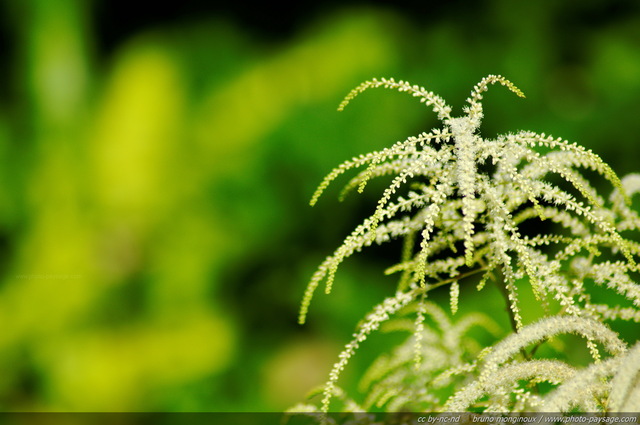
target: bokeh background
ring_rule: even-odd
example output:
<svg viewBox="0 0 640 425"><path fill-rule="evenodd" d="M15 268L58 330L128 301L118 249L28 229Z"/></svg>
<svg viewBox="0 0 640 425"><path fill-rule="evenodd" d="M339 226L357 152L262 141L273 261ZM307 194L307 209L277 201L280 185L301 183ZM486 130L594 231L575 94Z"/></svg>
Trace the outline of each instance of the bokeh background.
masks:
<svg viewBox="0 0 640 425"><path fill-rule="evenodd" d="M339 184L312 209L307 202L320 179L340 162L437 125L434 115L411 97L382 90L365 93L340 114L335 110L345 93L365 79L394 76L430 88L459 110L473 85L488 73L505 75L527 94L525 101L496 86L485 97L484 135L527 129L575 140L600 154L621 175L640 169L640 3L634 0L385 2L347 1L277 4L183 0L175 3L96 0L2 0L0 8L0 411L280 411L303 399L307 391L323 382L337 354L364 313L394 289L395 279L381 272L397 260L396 247L375 249L346 262L338 274L333 295L313 300L307 326L297 325L297 308L307 281L316 266L373 207L381 186L370 185L363 195L338 203ZM490 292L483 298L466 297L463 289L461 310L480 307L497 318L505 313L502 301ZM356 380L359 358L345 375L346 385Z"/></svg>

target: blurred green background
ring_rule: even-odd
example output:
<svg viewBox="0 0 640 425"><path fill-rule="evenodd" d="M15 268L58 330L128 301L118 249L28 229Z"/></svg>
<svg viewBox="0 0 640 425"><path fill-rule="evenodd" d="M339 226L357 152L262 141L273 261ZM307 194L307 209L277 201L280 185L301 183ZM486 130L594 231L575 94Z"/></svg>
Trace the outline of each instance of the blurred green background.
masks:
<svg viewBox="0 0 640 425"><path fill-rule="evenodd" d="M375 77L405 79L435 91L459 111L473 84L489 73L505 75L527 94L525 101L498 87L485 96L484 135L527 129L549 133L579 142L600 154L621 175L640 169L640 3L633 0L515 2L508 0L429 2L344 2L254 5L185 0L169 6L148 2L60 0L2 0L0 12L0 411L280 411L303 399L308 390L325 381L330 365L364 313L393 290L396 278L381 275L397 258L397 246L372 250L346 262L339 272L333 295L313 300L307 326L297 326L297 308L307 281L316 266L373 207L381 186L369 186L364 194L339 204L335 186L312 210L307 201L322 177L343 160L387 145L437 125L434 115L409 96L380 90L365 93L340 114L335 109L345 94L361 81ZM504 311L501 300L491 296L481 303L486 312ZM463 288L461 311L478 308L477 298L467 297ZM344 381L357 378L358 359Z"/></svg>

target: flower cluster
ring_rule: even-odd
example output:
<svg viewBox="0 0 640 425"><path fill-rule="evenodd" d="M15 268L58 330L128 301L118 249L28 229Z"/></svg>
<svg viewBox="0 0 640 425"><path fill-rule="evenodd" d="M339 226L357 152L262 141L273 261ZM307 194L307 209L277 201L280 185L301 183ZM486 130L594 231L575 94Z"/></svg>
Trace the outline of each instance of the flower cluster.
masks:
<svg viewBox="0 0 640 425"><path fill-rule="evenodd" d="M356 87L338 108L343 109L356 96L366 89L379 86L409 93L434 110L443 126L396 143L393 146L354 158L338 166L322 182L312 197L312 206L333 180L351 169L363 167L347 184L343 194L355 188L363 192L368 181L381 176L392 176L391 184L383 192L373 213L354 229L337 249L321 264L309 283L301 305L299 323L304 323L315 289L324 281L326 293L330 293L340 262L374 243L381 244L393 239L405 239L402 261L387 272L402 272L396 295L379 305L354 335L334 367L324 392L322 411L328 411L340 372L345 368L348 359L371 331L404 307L414 305L417 316L413 339L415 366L413 373L429 395L425 400L436 400L428 389L439 386L431 368L420 366L428 360L420 347L425 341L433 341L422 320L437 310L432 304L425 308L425 294L439 286L450 285L451 310L455 315L461 285L469 281L468 276L479 275L477 286L480 291L487 281L495 281L506 297L514 333L488 351L486 355L465 365L460 361L449 364L448 377L458 370L474 374L473 383L453 390L445 406L448 409L463 410L472 406L480 396L493 393L492 405L496 409L517 409L520 405L532 409L545 404L546 398L514 385L523 380L559 385L546 405L559 408L575 405L574 394L566 389L578 385L593 396L594 390L586 382L590 379L605 396L611 392L611 406L627 406L629 391L638 392L637 380L624 380L618 371L629 369L632 360L624 360L625 346L603 322L617 318L640 322L640 285L638 285L640 243L633 241L640 229L640 218L631 206L631 196L640 191L640 175L631 175L621 180L599 156L579 145L544 134L522 131L485 140L478 131L483 117L482 96L491 84L501 84L522 98L523 93L503 76L487 75L473 88L462 117L451 117L451 109L442 98L423 88L390 79L373 80ZM522 355L522 363L510 361L516 353L524 353L524 347L555 333L570 332L583 335L596 363L582 373L569 365L551 360L536 360ZM523 323L519 293L524 285L529 286L549 317L535 324ZM591 289L601 287L617 294L624 302L615 306L592 300ZM611 195L604 198L585 171L599 176L611 186ZM396 353L396 359L387 364L404 365L409 355L405 347ZM598 344L603 345L610 356L602 362ZM379 382L399 382L395 373ZM376 399L382 384L373 390L370 400ZM636 359L638 348L626 355L629 359ZM615 375L612 387L602 379ZM519 405L499 401L517 398ZM542 233L529 234L531 228L542 228ZM387 401L395 397L387 394L381 399Z"/></svg>

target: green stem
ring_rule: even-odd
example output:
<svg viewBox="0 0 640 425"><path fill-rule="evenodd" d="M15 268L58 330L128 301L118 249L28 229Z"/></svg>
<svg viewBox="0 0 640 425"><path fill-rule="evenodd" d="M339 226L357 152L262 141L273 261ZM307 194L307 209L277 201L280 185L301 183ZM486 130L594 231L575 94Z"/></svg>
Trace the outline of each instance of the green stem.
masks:
<svg viewBox="0 0 640 425"><path fill-rule="evenodd" d="M512 310L511 310L508 290L504 281L503 276L501 270L497 269L498 278L491 271L491 276L496 285L503 296L506 302L506 306L505 310L507 311L513 331L516 333L518 332L516 321ZM524 360L530 361L541 343L537 343L528 354L524 347L520 348L520 353ZM540 391L537 382L532 385L533 392L539 395Z"/></svg>

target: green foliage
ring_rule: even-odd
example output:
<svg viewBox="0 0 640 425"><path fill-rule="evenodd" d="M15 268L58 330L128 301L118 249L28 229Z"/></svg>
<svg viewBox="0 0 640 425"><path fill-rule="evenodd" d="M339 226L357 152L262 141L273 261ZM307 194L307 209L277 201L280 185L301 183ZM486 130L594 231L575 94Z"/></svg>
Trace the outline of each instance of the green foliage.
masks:
<svg viewBox="0 0 640 425"><path fill-rule="evenodd" d="M296 332L281 311L294 311L296 299L277 296L304 271L292 270L288 257L303 258L307 250L302 232L312 227L296 219L298 200L307 189L298 175L318 172L334 160L338 150L331 147L319 155L311 150L327 117L315 117L315 107L333 102L355 80L394 61L393 44L384 33L385 17L374 13L332 17L278 48L252 39L246 32L217 17L147 29L127 38L106 56L93 57L94 30L88 18L90 4L72 0L60 8L43 1L11 3L19 49L12 58L16 71L14 97L3 98L0 110L0 239L1 257L0 318L6 325L0 341L0 410L124 411L279 410L296 398L314 374L282 389L283 376L291 375L293 363L305 371L321 365L333 345L328 336L315 337L315 351L293 342ZM391 133L408 121L380 130ZM312 134L301 144L301 134ZM282 361L297 354L296 361Z"/></svg>
<svg viewBox="0 0 640 425"><path fill-rule="evenodd" d="M595 150L622 175L634 170L638 111L640 56L636 42L640 16L622 2L593 1L564 5L555 1L521 2L490 0L458 10L446 2L419 15L397 6L330 6L289 9L306 17L291 23L288 16L259 17L266 31L217 12L217 2L185 2L136 13L136 5L106 1L3 0L0 4L1 85L0 90L0 323L0 410L129 411L280 411L300 399L300 394L325 380L332 361L360 318L383 298L393 294L382 271L396 261L400 246L385 244L342 264L330 302L314 304L306 328L295 325L299 286L330 248L347 233L365 208L376 205L381 179L372 179L360 197L348 196L335 215L336 204L324 198L308 215L299 209L315 188L312 184L342 159L386 146L436 122L434 114L424 114L412 98L371 91L338 116L332 110L353 86L372 75L395 75L428 82L453 103L464 98L467 85L491 71L511 76L527 93L527 102L516 102L506 90L489 93L482 133L491 136L512 129L552 130ZM509 326L500 294L490 283L480 292L460 278L457 321L479 308L503 329ZM338 383L350 394L376 352L403 337L403 332L368 337L368 348L352 359ZM587 279L593 304L610 304L614 292ZM487 335L477 326L468 333L481 348L504 335ZM449 305L449 285L430 292L428 301ZM616 328L635 336L637 324L615 321ZM520 306L534 304L534 295L526 290L519 293ZM520 309L524 324L540 317L535 310ZM197 4L210 11L185 15ZM425 331L436 325L425 313ZM291 32L273 34L284 22ZM407 285L412 274L398 270ZM589 352L575 352L587 364ZM628 306L613 314L630 315ZM581 346L566 344L563 353Z"/></svg>

